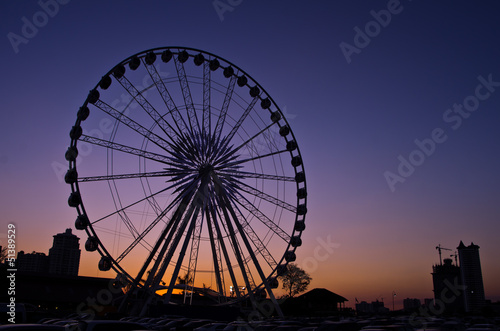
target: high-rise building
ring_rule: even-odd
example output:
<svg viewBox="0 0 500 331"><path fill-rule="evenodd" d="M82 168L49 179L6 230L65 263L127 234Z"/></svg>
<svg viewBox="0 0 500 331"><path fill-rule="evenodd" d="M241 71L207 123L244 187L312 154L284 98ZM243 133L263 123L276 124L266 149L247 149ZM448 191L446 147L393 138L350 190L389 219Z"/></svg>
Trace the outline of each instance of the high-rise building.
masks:
<svg viewBox="0 0 500 331"><path fill-rule="evenodd" d="M438 311L441 311L449 313L456 313L464 311L463 297L463 293L458 285L462 283L460 269L458 266L454 265L452 259L446 257L443 264L438 264L433 266L433 273L432 273L434 293L434 305Z"/></svg>
<svg viewBox="0 0 500 331"><path fill-rule="evenodd" d="M468 312L473 312L478 310L485 306L485 297L479 253L479 246L472 243L468 246L464 246L462 240L457 248L458 250L462 283L465 287L464 299L465 311Z"/></svg>
<svg viewBox="0 0 500 331"><path fill-rule="evenodd" d="M77 276L79 268L80 256L81 252L79 246L79 238L75 235L73 235L71 229L66 229L65 232L54 235L53 245L51 249L49 249L49 273L53 274Z"/></svg>

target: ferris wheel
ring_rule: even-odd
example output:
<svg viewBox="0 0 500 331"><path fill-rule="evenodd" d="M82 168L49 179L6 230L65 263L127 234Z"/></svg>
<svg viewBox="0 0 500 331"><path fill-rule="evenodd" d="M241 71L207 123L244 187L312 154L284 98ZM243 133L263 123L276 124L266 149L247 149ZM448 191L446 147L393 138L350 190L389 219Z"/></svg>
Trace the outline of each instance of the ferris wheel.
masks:
<svg viewBox="0 0 500 331"><path fill-rule="evenodd" d="M282 111L263 87L244 71L229 61L205 51L183 47L164 47L147 50L128 57L109 70L89 93L85 101L78 111L76 122L70 132L71 142L65 156L70 165L64 180L72 186L68 204L77 210L76 228L87 232L85 250L100 253L99 270L116 272L119 284L142 300L143 311L154 299L169 303L183 295L183 302L191 303L197 291L217 304L226 304L268 295L276 304L272 289L278 287L277 277L285 272L288 263L295 261L295 249L302 244L301 234L305 227L307 194L304 167L296 139Z"/></svg>

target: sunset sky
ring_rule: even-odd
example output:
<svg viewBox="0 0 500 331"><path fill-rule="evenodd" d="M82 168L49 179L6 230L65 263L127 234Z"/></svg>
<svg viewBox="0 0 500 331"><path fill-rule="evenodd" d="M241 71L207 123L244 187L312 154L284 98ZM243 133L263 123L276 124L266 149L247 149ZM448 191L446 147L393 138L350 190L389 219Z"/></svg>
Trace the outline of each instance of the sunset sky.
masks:
<svg viewBox="0 0 500 331"><path fill-rule="evenodd" d="M432 298L432 265L439 262L437 244L454 251L443 251L443 258L453 253L460 242L479 244L486 299L500 301L500 174L500 108L500 6L497 2L447 1L252 1L248 0L186 1L95 1L43 0L1 2L2 60L0 130L0 246L5 244L7 224L16 224L17 250L47 252L52 244L52 236L70 227L81 239L82 256L80 276L114 277L97 269L98 253L84 252L85 233L74 229L75 211L66 204L71 188L62 180L68 164L63 156L70 142L68 134L88 93L107 71L128 56L154 47L183 46L206 50L237 64L265 88L283 111L300 146L307 178L308 209L302 247L297 250L297 263L314 278L309 288L324 287L347 298L352 308L355 301L383 300L389 308L392 303L391 293L396 292L396 308L401 307L403 298Z"/></svg>

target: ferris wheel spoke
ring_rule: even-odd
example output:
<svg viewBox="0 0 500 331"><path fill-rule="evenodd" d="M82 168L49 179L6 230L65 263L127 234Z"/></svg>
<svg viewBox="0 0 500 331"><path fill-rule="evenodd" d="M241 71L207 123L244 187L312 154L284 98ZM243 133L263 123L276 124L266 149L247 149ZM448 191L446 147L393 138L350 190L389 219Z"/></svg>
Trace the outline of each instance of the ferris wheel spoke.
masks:
<svg viewBox="0 0 500 331"><path fill-rule="evenodd" d="M240 155L236 154L236 150L233 149L229 146L228 141L223 141L219 143L221 144L215 145L218 147L217 150L214 150L214 154L210 160L213 164L215 166L223 164L226 165L231 161L235 160Z"/></svg>
<svg viewBox="0 0 500 331"><path fill-rule="evenodd" d="M157 288L164 274L165 270L159 272L158 270L165 256L171 247L172 239L178 229L184 214L187 208L187 205L192 197L193 196L188 194L183 197L177 205L176 200L175 200L169 205L173 206L177 206L172 217L165 227L153 248L136 278L135 283L137 285L148 267L156 256L156 259L144 285L146 287Z"/></svg>
<svg viewBox="0 0 500 331"><path fill-rule="evenodd" d="M227 142L231 141L233 137L236 133L252 110L256 103L259 99L259 96L255 96L237 122L232 128L229 134L224 138Z"/></svg>
<svg viewBox="0 0 500 331"><path fill-rule="evenodd" d="M123 224L128 228L129 232L134 238L138 235L138 231L131 220L130 219L125 211L122 211L117 214L120 219L121 219ZM121 200L116 187L116 183L114 182L109 182L108 180L108 185L111 191L112 199L116 209L118 210L123 208ZM115 194L113 194L113 193L113 188L115 192Z"/></svg>
<svg viewBox="0 0 500 331"><path fill-rule="evenodd" d="M167 188L170 189L174 189L173 194L175 194L183 190L185 191L188 188L193 185L193 181L195 181L197 176L193 174L188 176L176 177L169 181L173 181L174 183ZM180 199L182 196L182 194L179 194L176 198L176 199Z"/></svg>
<svg viewBox="0 0 500 331"><path fill-rule="evenodd" d="M235 199L235 201L248 211L254 216L262 223L268 228L281 238L287 243L290 242L290 236L278 225L262 212L247 199L241 194L239 199Z"/></svg>
<svg viewBox="0 0 500 331"><path fill-rule="evenodd" d="M252 304L255 305L254 297L252 292L256 287L254 279L248 264L248 260L244 258L243 250L242 249L231 221L231 217L232 215L234 220L234 212L231 207L228 197L228 193L220 178L216 174L212 172L211 176L214 182L215 192L218 192L218 204L223 214L222 218L224 222L226 234L230 240L231 245L246 286L251 300ZM245 235L240 232L240 236ZM240 291L238 287L236 291Z"/></svg>
<svg viewBox="0 0 500 331"><path fill-rule="evenodd" d="M236 221L240 224L243 231L246 232L251 241L255 247L257 252L262 256L269 266L273 269L275 268L277 264L275 260L272 256L267 248L260 238L255 232L249 223L242 214L241 212L228 196L229 200L233 209L234 217L236 217Z"/></svg>
<svg viewBox="0 0 500 331"><path fill-rule="evenodd" d="M149 65L145 63L145 66L154 83L166 106L169 114L170 114L176 125L178 132L186 132L187 126L176 105L167 89L156 68L153 64ZM183 135L178 134L179 137Z"/></svg>
<svg viewBox="0 0 500 331"><path fill-rule="evenodd" d="M266 154L260 155L253 157L248 158L229 163L228 166L234 166L243 164L249 162L257 160L266 158L272 156L280 154L287 152L290 152L287 150L277 150L279 151L271 152Z"/></svg>
<svg viewBox="0 0 500 331"><path fill-rule="evenodd" d="M134 206L144 201L164 192L168 190L168 188L164 188L164 189L158 191L135 202L128 205L111 213L92 222L90 223L93 225L102 221L112 216L124 211L129 208Z"/></svg>
<svg viewBox="0 0 500 331"><path fill-rule="evenodd" d="M142 136L155 144L167 152L170 148L171 144L151 131L147 129L121 112L120 112L111 106L100 100L98 100L94 105L109 115L125 125Z"/></svg>
<svg viewBox="0 0 500 331"><path fill-rule="evenodd" d="M202 211L194 222L194 229L191 240L191 250L188 265L187 276L186 288L184 292L184 304L185 302L187 293L191 293L190 298L190 303L192 303L193 292L196 273L196 269L197 265L199 248L201 237L201 232L205 214Z"/></svg>
<svg viewBox="0 0 500 331"><path fill-rule="evenodd" d="M105 181L111 180L128 179L141 178L148 177L146 178L160 177L173 176L182 172L161 171L156 172L149 172L137 173L123 174L109 175L97 176L79 177L78 180L80 182Z"/></svg>
<svg viewBox="0 0 500 331"><path fill-rule="evenodd" d="M179 61L178 57L174 56L174 60L181 87L181 89L184 100L185 105L188 113L188 118L191 130L191 134L200 133L200 127L194 106L191 94L189 85L185 71L183 63Z"/></svg>
<svg viewBox="0 0 500 331"><path fill-rule="evenodd" d="M141 177L139 178L144 195L147 196L152 193L151 185L150 184L147 177ZM147 199L147 201L151 208L157 216L161 213L162 209L157 201L154 197Z"/></svg>
<svg viewBox="0 0 500 331"><path fill-rule="evenodd" d="M163 116L159 114L157 110L148 102L140 91L124 76L116 79L129 94L141 107L153 120L172 141L174 136L179 136L179 134L169 123L164 120Z"/></svg>
<svg viewBox="0 0 500 331"><path fill-rule="evenodd" d="M139 232L127 214L122 212L123 213L118 213L118 214L122 221L124 225L128 228L129 232L134 238L139 235ZM121 203L120 201L120 205L121 207Z"/></svg>
<svg viewBox="0 0 500 331"><path fill-rule="evenodd" d="M257 189L242 182L239 182L239 188L243 191L250 194L262 199L263 199L275 205L283 208L294 213L296 213L298 209L294 206L288 203L268 194Z"/></svg>
<svg viewBox="0 0 500 331"><path fill-rule="evenodd" d="M223 220L219 213L215 209L215 208L211 206L210 211L212 218L212 223L216 233L219 245L225 260L227 269L231 279L233 286L238 289L238 283L232 265L228 250L224 241L224 238L218 220ZM237 299L240 295L238 290L236 292ZM221 276L223 274L221 271ZM221 263L222 265L222 260ZM221 270L222 271L222 267Z"/></svg>
<svg viewBox="0 0 500 331"><path fill-rule="evenodd" d="M203 193L206 189L208 184L208 178L204 177L201 182L189 204L189 208L187 212L184 216L184 219L176 234L175 238L172 243L159 271L160 277L155 278L153 285L153 289L157 289L161 278L165 272L168 265L182 237L189 222L190 224L187 232L186 233L185 239L180 252L170 281L169 288L164 298L164 303L169 303L176 280L186 251L193 231L195 227L197 218L203 203Z"/></svg>
<svg viewBox="0 0 500 331"><path fill-rule="evenodd" d="M227 202L227 208L228 208L233 218L235 224L239 232L245 246L253 262L253 265L257 270L262 282L272 301L279 313L279 315L282 315L279 305L278 305L270 286L259 262L252 249L251 245L241 224L238 220L236 213L232 207L228 196L223 195L223 199Z"/></svg>
<svg viewBox="0 0 500 331"><path fill-rule="evenodd" d="M262 135L268 130L276 124L274 123L270 123L272 124L269 124L263 128L258 132L254 135L242 143L238 146L234 148L236 152L237 151L238 151L245 146L250 143L253 142L254 139Z"/></svg>
<svg viewBox="0 0 500 331"><path fill-rule="evenodd" d="M118 263L122 260L141 242L142 242L146 235L166 216L168 212L170 212L173 206L171 205L170 205L162 211L155 219L154 221L150 223L142 233L138 236L134 240L120 255L116 260Z"/></svg>
<svg viewBox="0 0 500 331"><path fill-rule="evenodd" d="M172 206L177 206L172 218L173 222L173 226L163 234L160 240L164 239L168 231L168 236L155 263L154 270L155 274L159 266L161 261L164 260L161 268L165 267L166 268L155 276L155 281L159 282L164 273L173 253L172 249L175 249L176 246L172 248L173 237L175 233L179 231L180 228L185 228L185 225L189 217L187 215L193 212L193 205L191 201L196 194L196 186L198 182L197 180L193 180L190 185L186 187L175 197L171 203ZM163 259L166 253L168 257L168 261ZM184 216L184 221L180 222Z"/></svg>
<svg viewBox="0 0 500 331"><path fill-rule="evenodd" d="M276 175L256 173L250 172L241 171L229 169L221 169L219 172L221 177L239 178L246 179L252 178L253 179L261 179L277 181L282 181L295 182L295 177L287 176Z"/></svg>
<svg viewBox="0 0 500 331"><path fill-rule="evenodd" d="M211 110L210 106L211 98L211 87L210 68L209 61L205 61L203 64L203 109L202 124L203 122L202 131L202 136L211 136Z"/></svg>
<svg viewBox="0 0 500 331"><path fill-rule="evenodd" d="M197 206L192 214L191 224L190 225L187 232L183 243L177 260L171 277L167 292L164 296L164 303L169 303L171 298L172 293L175 286L184 257L190 241L190 238L193 232L200 208L200 206ZM178 231L178 235L181 234L176 239L175 245L178 245L182 235L182 233Z"/></svg>
<svg viewBox="0 0 500 331"><path fill-rule="evenodd" d="M146 280L143 285L143 287L150 290L149 297L145 299L145 306L146 308L159 285L153 286L153 283L157 280L159 284L164 273L159 274L157 271L168 247L177 228L184 212L185 212L187 202L190 197L184 197L183 203L179 204L172 217L166 225L152 250L150 252L145 262L133 282L132 286L132 291L127 292L125 300L121 304L120 308L121 310L131 294L137 293L138 286L141 281L143 276L150 265L156 257L153 267L150 269ZM147 292L142 294L148 295ZM160 253L157 252L160 248Z"/></svg>
<svg viewBox="0 0 500 331"><path fill-rule="evenodd" d="M225 96L219 117L218 118L214 132L214 137L215 141L220 141L221 137L221 133L225 122L225 120L232 96L237 79L236 75L233 75L230 79L226 92Z"/></svg>
<svg viewBox="0 0 500 331"><path fill-rule="evenodd" d="M235 255L238 265L252 302L254 302L252 290L255 288L255 284L253 280L253 277L248 267L247 261L244 259L239 242L236 236L236 233L232 225L231 218L229 214L229 207L226 203L227 199L224 199L224 194L226 193L220 191L220 198L221 209L223 213L223 217L227 228L227 235L229 236L234 255Z"/></svg>
<svg viewBox="0 0 500 331"><path fill-rule="evenodd" d="M185 184L182 187L182 191L180 187L173 192L177 194L178 195L174 198L174 202L179 201L182 199L193 197L195 193L193 192L198 192L199 188L200 181L202 182L199 177L194 177L190 182ZM204 200L205 196L201 192L198 196L199 201ZM184 203L189 203L187 202L181 202Z"/></svg>
<svg viewBox="0 0 500 331"><path fill-rule="evenodd" d="M213 210L210 205L205 208L206 214L207 227L208 231L210 244L212 255L212 259L214 267L216 283L220 302L220 298L225 296L223 275L222 270L223 270L222 257L220 251L220 243L216 242L216 238L214 233L215 229L214 223L216 222L215 218L211 219L210 215Z"/></svg>
<svg viewBox="0 0 500 331"><path fill-rule="evenodd" d="M204 149L205 142L202 142L206 139L201 139L200 135L194 136L187 135L174 143L170 152L173 157L172 160L175 164L171 164L175 167L183 169L192 169L194 163L200 162L200 155Z"/></svg>
<svg viewBox="0 0 500 331"><path fill-rule="evenodd" d="M132 147L121 144L116 143L87 135L83 135L80 137L80 141L89 143L94 145L103 147L137 156L143 157L150 160L159 162L167 164L172 160L171 158L166 156L150 152Z"/></svg>

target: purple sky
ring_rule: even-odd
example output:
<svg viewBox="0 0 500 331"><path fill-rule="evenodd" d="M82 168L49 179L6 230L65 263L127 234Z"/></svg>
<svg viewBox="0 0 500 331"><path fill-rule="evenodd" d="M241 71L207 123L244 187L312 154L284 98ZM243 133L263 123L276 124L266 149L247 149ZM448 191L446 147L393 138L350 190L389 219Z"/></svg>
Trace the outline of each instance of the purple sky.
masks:
<svg viewBox="0 0 500 331"><path fill-rule="evenodd" d="M61 180L67 166L63 155L70 142L69 131L88 93L108 70L130 55L157 46L188 46L216 54L240 66L265 88L284 112L299 143L307 176L308 194L307 228L296 261L313 276L312 287L325 287L348 298L352 306L355 296L360 300L388 299L394 290L399 304L404 297L432 298L431 266L439 261L436 245L455 249L460 242L479 244L487 299L500 300L500 266L498 262L500 223L500 186L498 146L500 139L500 50L498 46L500 5L490 0L479 4L463 1L357 1L313 2L299 1L219 1L226 9L217 9L211 1L126 1L43 1L1 2L2 62L2 99L0 117L0 198L2 245L8 223L16 223L18 250L49 252L53 235L73 226L76 212L66 204L70 188ZM97 270L95 254L84 252L80 274L113 277ZM322 241L332 243L323 262L313 263ZM86 235L79 231L82 247Z"/></svg>

